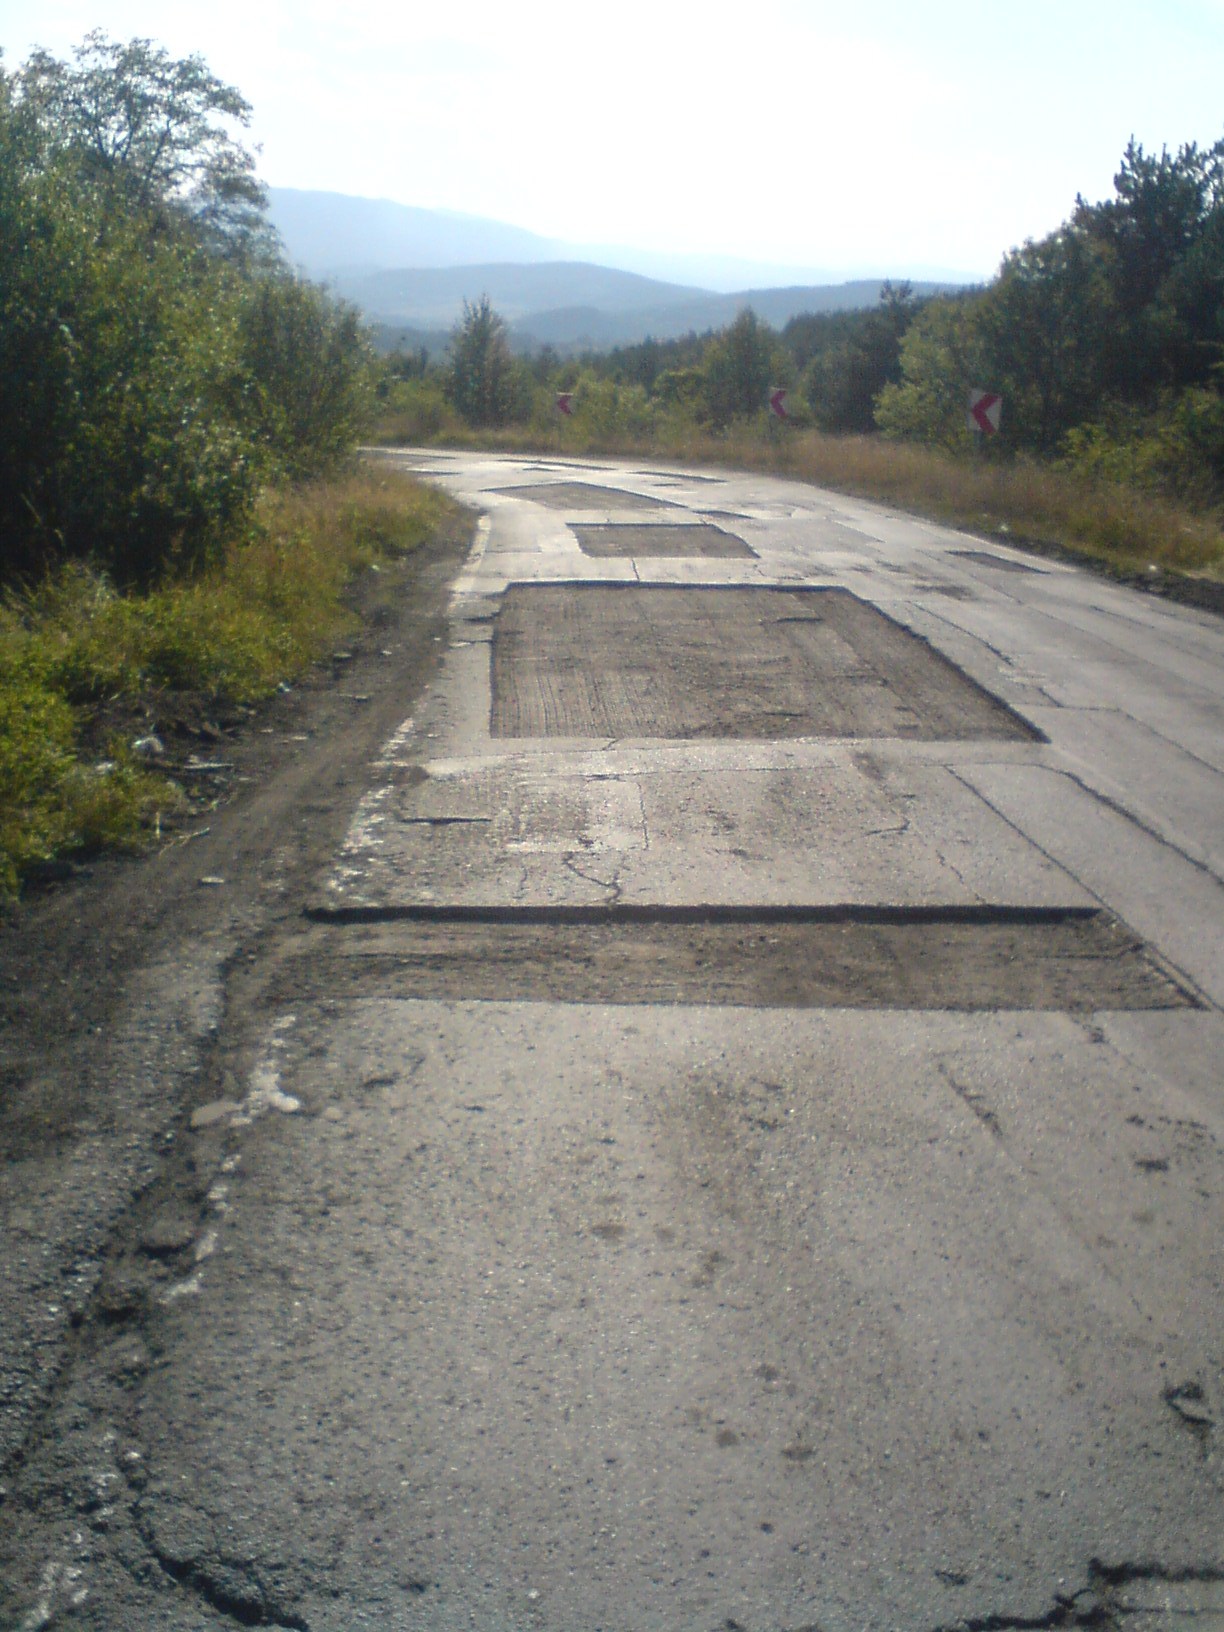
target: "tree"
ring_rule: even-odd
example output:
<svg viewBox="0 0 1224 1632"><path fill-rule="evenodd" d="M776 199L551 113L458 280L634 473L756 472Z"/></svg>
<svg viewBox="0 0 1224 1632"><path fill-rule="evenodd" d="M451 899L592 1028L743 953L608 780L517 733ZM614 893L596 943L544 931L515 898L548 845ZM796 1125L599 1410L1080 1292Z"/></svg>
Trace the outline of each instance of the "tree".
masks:
<svg viewBox="0 0 1224 1632"><path fill-rule="evenodd" d="M927 304L908 329L900 349L901 380L884 387L877 401L876 423L886 435L955 448L967 446L966 411L967 393L975 387L991 388L991 363L980 324L981 295L971 297L936 299Z"/></svg>
<svg viewBox="0 0 1224 1632"><path fill-rule="evenodd" d="M516 380L504 320L493 310L488 296L483 293L476 304L464 301L464 318L452 331L450 381L451 400L463 419L473 427L494 427L505 423L512 413Z"/></svg>
<svg viewBox="0 0 1224 1632"><path fill-rule="evenodd" d="M1008 398L1009 441L1049 455L1055 452L1070 427L1099 412L1108 384L1109 360L1117 323L1110 290L1099 258L1083 231L1067 225L1039 242L1031 241L1005 258L1000 273L977 307L977 325L987 357L985 379Z"/></svg>
<svg viewBox="0 0 1224 1632"><path fill-rule="evenodd" d="M1108 387L1125 401L1153 403L1163 388L1207 383L1220 356L1219 344L1224 335L1220 301L1224 283L1224 140L1205 150L1189 143L1172 155L1164 148L1158 156L1146 153L1132 138L1115 179L1115 198L1091 206L1078 197L1072 224L1084 234L1098 258L1115 308Z"/></svg>
<svg viewBox="0 0 1224 1632"><path fill-rule="evenodd" d="M188 221L213 242L243 249L266 248L272 236L265 220L266 192L254 173L254 158L233 133L249 124L251 107L238 91L212 75L199 55L177 60L145 38L122 45L94 30L66 63L37 50L15 77L15 95L38 133L42 170L64 162L74 167L82 183L99 189L127 215L139 214L163 229L175 218Z"/></svg>
<svg viewBox="0 0 1224 1632"><path fill-rule="evenodd" d="M814 356L805 378L805 393L818 426L829 431L865 434L875 430L875 404L883 387L900 379L900 352L902 339L919 308L908 281L895 285L886 281L881 288L878 307L866 313L852 314L855 321L843 341Z"/></svg>
<svg viewBox="0 0 1224 1632"><path fill-rule="evenodd" d="M778 383L775 376L785 366L779 355L774 332L761 322L750 308L745 308L730 327L714 338L707 348L702 366L705 413L714 426L724 429L733 419L759 413L765 406L771 384Z"/></svg>
<svg viewBox="0 0 1224 1632"><path fill-rule="evenodd" d="M277 473L299 478L325 473L345 457L351 449L371 402L373 359L354 309L330 298L324 290L283 271L262 273L244 283L240 297L234 419L265 453Z"/></svg>
<svg viewBox="0 0 1224 1632"><path fill-rule="evenodd" d="M39 53L24 71L0 76L0 573L7 578L33 576L64 557L89 557L124 582L153 580L171 555L188 564L221 547L266 480L326 470L353 444L367 381L366 347L354 314L286 271L240 251L232 207L257 198L246 156L219 126L222 117L243 117L246 104L194 59L179 65L141 41L119 49L92 35L69 67Z"/></svg>

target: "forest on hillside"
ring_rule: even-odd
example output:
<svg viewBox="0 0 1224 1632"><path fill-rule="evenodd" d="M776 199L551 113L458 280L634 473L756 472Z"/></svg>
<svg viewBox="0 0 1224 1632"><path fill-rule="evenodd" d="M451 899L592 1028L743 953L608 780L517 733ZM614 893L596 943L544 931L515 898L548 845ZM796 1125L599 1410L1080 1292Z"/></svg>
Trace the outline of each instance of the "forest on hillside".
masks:
<svg viewBox="0 0 1224 1632"><path fill-rule="evenodd" d="M908 284L886 285L874 310L800 315L775 332L747 308L725 330L562 359L546 347L529 360L512 356L506 325L485 299L468 306L445 359L432 366L425 351L392 353L379 388L384 420L408 434L443 434L448 424L488 429L516 425L547 429L558 392L570 393L573 416L598 437L643 437L691 424L717 433L765 414L769 390L784 385L792 421L834 434L875 435L963 452L980 451L968 423L967 398L974 389L998 394L1003 400L1003 433L989 441L992 458L1027 456L1208 506L1224 498L1224 146L1149 153L1133 141L1122 155L1111 198L1092 204L1080 198L1059 230L1010 252L987 287L919 299Z"/></svg>

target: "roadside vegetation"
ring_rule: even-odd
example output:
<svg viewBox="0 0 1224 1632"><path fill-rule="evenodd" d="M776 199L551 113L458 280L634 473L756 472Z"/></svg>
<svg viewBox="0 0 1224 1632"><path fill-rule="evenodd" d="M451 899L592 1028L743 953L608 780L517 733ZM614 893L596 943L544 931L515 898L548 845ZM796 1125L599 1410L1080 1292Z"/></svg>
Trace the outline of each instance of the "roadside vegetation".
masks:
<svg viewBox="0 0 1224 1632"><path fill-rule="evenodd" d="M1079 199L1069 220L1053 234L1009 253L989 286L919 301L908 285L886 286L876 310L799 316L775 333L746 309L726 331L566 357L546 348L532 357L512 356L506 326L484 299L466 310L446 359L395 353L383 361L375 434L392 442L498 443L583 453L622 452L765 468L923 510L946 521L1093 555L1124 570L1224 574L1224 146L1151 155L1132 142L1121 160L1113 197L1094 205ZM1004 421L996 437L969 430L967 408L973 390L1001 395ZM786 389L787 423L771 420L765 401L772 388ZM556 409L561 392L570 393L570 417Z"/></svg>
<svg viewBox="0 0 1224 1632"><path fill-rule="evenodd" d="M0 81L0 897L55 859L107 846L136 845L173 828L190 804L182 785L159 769L167 728L186 724L206 735L329 651L354 621L345 594L355 575L423 542L448 510L441 497L390 473L356 469L351 456L371 401L373 361L356 313L290 273L266 224L263 192L240 140L248 105L195 58L177 62L144 40L120 46L94 33L67 63L39 52Z"/></svg>

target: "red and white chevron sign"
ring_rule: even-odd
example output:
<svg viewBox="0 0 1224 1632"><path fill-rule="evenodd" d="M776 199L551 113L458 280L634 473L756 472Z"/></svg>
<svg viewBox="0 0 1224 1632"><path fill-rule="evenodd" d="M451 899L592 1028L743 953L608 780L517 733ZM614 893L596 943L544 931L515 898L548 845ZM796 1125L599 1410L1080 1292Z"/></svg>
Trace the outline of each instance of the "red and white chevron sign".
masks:
<svg viewBox="0 0 1224 1632"><path fill-rule="evenodd" d="M771 413L780 419L789 418L785 403L787 392L786 388L773 388L769 394L768 405Z"/></svg>
<svg viewBox="0 0 1224 1632"><path fill-rule="evenodd" d="M1002 395L985 391L972 391L969 396L969 405L968 422L970 430L989 435L999 433L1002 409Z"/></svg>
<svg viewBox="0 0 1224 1632"><path fill-rule="evenodd" d="M573 416L573 393L569 392L557 393L555 406L558 412L567 417Z"/></svg>

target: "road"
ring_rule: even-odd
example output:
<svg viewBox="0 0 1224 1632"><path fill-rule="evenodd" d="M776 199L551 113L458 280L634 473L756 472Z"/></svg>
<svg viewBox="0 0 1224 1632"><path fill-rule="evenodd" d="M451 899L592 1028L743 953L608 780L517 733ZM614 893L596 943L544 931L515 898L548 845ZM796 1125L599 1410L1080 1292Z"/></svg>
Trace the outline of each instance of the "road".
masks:
<svg viewBox="0 0 1224 1632"><path fill-rule="evenodd" d="M112 1316L105 1415L77 1413L94 1451L94 1498L77 1525L21 1517L43 1551L21 1624L204 1630L240 1624L414 1632L848 1632L857 1629L1099 1625L1143 1629L1224 1626L1224 1090L1224 624L1043 558L778 478L433 451L401 458L483 513L433 682L377 754L342 846L302 896L303 918L248 972L250 1023L220 1029L209 1096L193 1106L176 1157L197 1201L189 1217L155 1185L99 1296Z"/></svg>

